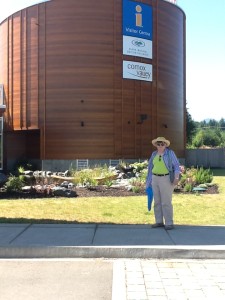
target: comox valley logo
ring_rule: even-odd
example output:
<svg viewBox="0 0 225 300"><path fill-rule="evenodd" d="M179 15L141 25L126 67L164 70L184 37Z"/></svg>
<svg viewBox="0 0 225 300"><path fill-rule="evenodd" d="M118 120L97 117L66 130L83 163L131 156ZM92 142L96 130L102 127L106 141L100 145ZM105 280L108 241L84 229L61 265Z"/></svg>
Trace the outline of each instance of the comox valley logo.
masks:
<svg viewBox="0 0 225 300"><path fill-rule="evenodd" d="M123 78L134 79L149 81L152 81L152 65L143 63L128 61L123 61Z"/></svg>
<svg viewBox="0 0 225 300"><path fill-rule="evenodd" d="M135 68L130 68L129 72L128 73L135 77L137 77L141 79L150 79L151 73L146 70L146 67L140 66L135 66Z"/></svg>
<svg viewBox="0 0 225 300"><path fill-rule="evenodd" d="M132 44L137 47L145 47L145 42L140 40L134 39L136 40L132 40Z"/></svg>

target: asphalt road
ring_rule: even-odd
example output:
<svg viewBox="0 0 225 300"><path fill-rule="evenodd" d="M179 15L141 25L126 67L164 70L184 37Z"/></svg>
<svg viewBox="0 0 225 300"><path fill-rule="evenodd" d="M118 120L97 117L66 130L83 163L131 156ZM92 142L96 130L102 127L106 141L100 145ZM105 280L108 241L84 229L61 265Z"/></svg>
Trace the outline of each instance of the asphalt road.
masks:
<svg viewBox="0 0 225 300"><path fill-rule="evenodd" d="M0 259L0 300L71 300L125 300L134 299L138 300L157 299L190 300L202 299L209 300L213 299L220 300L225 299L225 260L211 259L109 259L100 258L96 259L6 259Z"/></svg>
<svg viewBox="0 0 225 300"><path fill-rule="evenodd" d="M0 300L25 300L83 300L111 300L112 294L113 261L101 259L37 259L0 259Z"/></svg>

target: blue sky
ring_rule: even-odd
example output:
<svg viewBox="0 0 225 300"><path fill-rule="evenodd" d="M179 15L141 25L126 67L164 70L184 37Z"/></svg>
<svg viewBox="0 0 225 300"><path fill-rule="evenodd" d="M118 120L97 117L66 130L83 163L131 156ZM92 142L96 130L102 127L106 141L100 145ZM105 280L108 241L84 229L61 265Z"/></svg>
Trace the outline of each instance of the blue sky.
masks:
<svg viewBox="0 0 225 300"><path fill-rule="evenodd" d="M177 5L186 13L186 51L187 79L186 83L187 105L188 110L192 117L196 121L201 121L208 118L219 120L225 117L225 109L223 109L225 101L225 0L177 0ZM0 9L0 22L15 11L42 1L26 0L6 0Z"/></svg>
<svg viewBox="0 0 225 300"><path fill-rule="evenodd" d="M225 111L224 107L225 99L225 0L217 0L213 1L209 0L177 0L177 4L182 8L186 15L186 44L187 82L187 108L192 117L196 121L201 121L207 118L219 120L225 117Z"/></svg>
<svg viewBox="0 0 225 300"><path fill-rule="evenodd" d="M224 107L225 99L225 0L177 0L178 6L182 8L186 15L186 52L187 78L186 82L187 88L187 108L192 117L196 122L208 118L219 120L225 117L225 111Z"/></svg>

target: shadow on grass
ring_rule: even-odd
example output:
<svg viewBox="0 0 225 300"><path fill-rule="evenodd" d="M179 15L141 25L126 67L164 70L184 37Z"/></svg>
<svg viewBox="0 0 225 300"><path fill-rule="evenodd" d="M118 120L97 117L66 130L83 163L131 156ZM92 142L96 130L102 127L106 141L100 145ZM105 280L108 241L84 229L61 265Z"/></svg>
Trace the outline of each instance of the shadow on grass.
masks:
<svg viewBox="0 0 225 300"><path fill-rule="evenodd" d="M66 220L50 219L41 219L23 218L8 218L0 217L0 224L88 224L103 224L116 225L116 223L104 222L105 223L99 222L80 222L75 220L71 221ZM120 225L125 225L123 224L117 224Z"/></svg>

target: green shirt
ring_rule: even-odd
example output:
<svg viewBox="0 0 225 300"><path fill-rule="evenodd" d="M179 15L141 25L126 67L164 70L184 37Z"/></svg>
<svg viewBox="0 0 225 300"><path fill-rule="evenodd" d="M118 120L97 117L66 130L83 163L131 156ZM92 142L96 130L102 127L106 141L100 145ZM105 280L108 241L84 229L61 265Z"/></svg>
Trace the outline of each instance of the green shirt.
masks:
<svg viewBox="0 0 225 300"><path fill-rule="evenodd" d="M158 154L154 157L153 162L153 166L152 173L155 174L165 174L169 173L169 172L165 164L163 159L163 155L158 155Z"/></svg>

